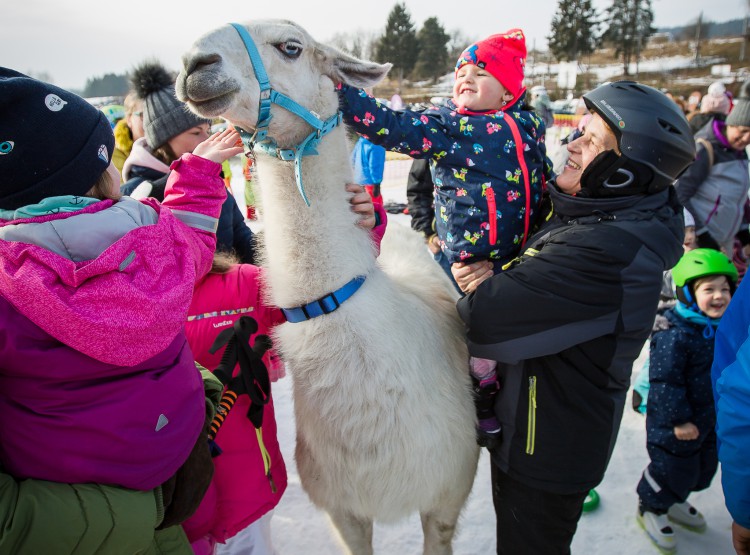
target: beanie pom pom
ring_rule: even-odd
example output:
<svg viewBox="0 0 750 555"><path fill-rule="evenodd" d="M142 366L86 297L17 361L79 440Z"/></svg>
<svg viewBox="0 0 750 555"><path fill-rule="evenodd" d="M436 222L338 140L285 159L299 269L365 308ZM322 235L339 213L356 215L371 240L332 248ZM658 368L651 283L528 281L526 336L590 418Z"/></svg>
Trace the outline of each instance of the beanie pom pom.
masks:
<svg viewBox="0 0 750 555"><path fill-rule="evenodd" d="M175 79L162 65L157 62L146 62L136 68L133 72L131 79L134 89L139 98L144 99L151 94L167 88L173 87Z"/></svg>

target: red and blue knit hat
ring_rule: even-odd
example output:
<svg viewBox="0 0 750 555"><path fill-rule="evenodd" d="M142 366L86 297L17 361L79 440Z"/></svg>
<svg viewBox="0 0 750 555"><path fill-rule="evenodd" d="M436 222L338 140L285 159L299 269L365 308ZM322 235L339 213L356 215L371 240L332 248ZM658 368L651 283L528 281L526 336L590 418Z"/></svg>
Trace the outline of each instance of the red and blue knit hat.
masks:
<svg viewBox="0 0 750 555"><path fill-rule="evenodd" d="M90 190L109 166L114 147L114 136L106 116L82 98L65 90L7 68L0 67L0 209L11 210L39 202L46 197L70 195L82 196Z"/></svg>
<svg viewBox="0 0 750 555"><path fill-rule="evenodd" d="M526 90L523 85L525 65L527 51L524 33L521 29L512 29L507 32L490 36L486 39L470 45L460 56L456 65L456 72L465 65L470 64L485 69L492 75L517 99Z"/></svg>

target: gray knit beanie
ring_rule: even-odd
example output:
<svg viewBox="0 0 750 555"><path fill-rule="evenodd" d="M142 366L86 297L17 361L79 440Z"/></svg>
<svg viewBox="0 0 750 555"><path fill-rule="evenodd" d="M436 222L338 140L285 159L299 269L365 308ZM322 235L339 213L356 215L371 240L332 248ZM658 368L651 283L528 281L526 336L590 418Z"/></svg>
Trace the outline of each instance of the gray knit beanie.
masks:
<svg viewBox="0 0 750 555"><path fill-rule="evenodd" d="M143 101L143 123L146 140L151 149L157 149L163 146L168 140L193 127L206 123L210 124L210 120L199 117L188 110L187 106L178 100L175 95L174 84L175 80L163 66L157 62L145 62L134 70L132 77L133 86L136 93Z"/></svg>
<svg viewBox="0 0 750 555"><path fill-rule="evenodd" d="M741 88L739 97L735 99L735 104L726 119L726 125L750 127L750 80L746 80L743 84Z"/></svg>

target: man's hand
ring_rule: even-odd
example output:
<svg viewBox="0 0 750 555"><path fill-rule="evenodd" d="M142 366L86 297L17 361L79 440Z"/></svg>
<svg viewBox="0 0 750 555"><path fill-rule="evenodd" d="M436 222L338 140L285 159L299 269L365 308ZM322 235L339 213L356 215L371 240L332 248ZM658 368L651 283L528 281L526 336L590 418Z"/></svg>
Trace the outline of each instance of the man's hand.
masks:
<svg viewBox="0 0 750 555"><path fill-rule="evenodd" d="M451 268L452 275L461 290L465 293L469 293L474 291L480 283L493 276L493 265L491 261L483 260L474 263L466 264L462 262L454 263Z"/></svg>

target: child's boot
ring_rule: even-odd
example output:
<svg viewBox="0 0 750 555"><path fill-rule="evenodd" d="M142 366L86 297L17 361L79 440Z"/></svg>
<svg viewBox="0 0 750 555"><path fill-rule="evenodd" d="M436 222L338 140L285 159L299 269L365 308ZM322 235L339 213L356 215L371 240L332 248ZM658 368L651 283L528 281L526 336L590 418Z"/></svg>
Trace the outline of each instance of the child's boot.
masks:
<svg viewBox="0 0 750 555"><path fill-rule="evenodd" d="M501 433L501 427L494 411L494 406L495 398L499 389L499 385L496 379L489 380L489 383L485 383L485 379L481 381L476 378L472 377L474 393L474 401L478 419L477 430L477 441L480 446L491 449L499 445Z"/></svg>
<svg viewBox="0 0 750 555"><path fill-rule="evenodd" d="M676 550L677 544L676 537L672 528L669 524L667 514L657 514L641 507L639 507L637 514L637 521L648 535L654 545L663 553L672 553Z"/></svg>
<svg viewBox="0 0 750 555"><path fill-rule="evenodd" d="M702 514L688 502L673 504L669 509L667 514L670 521L674 522L684 527L696 532L703 532L706 528L706 521Z"/></svg>

